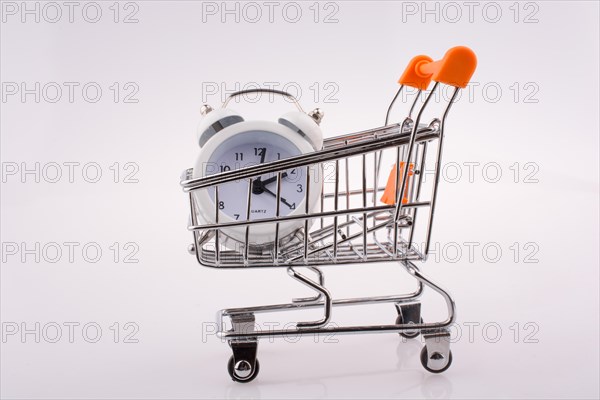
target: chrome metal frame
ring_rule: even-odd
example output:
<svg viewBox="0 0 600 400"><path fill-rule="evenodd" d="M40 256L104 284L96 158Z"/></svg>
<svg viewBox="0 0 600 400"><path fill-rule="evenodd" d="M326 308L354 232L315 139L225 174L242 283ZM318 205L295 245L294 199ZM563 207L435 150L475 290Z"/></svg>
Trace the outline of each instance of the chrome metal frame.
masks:
<svg viewBox="0 0 600 400"><path fill-rule="evenodd" d="M238 378L247 376L255 361L256 348L251 349L249 358L239 352L248 352L246 344L238 352L235 346L245 343L256 346L259 338L299 334L334 334L392 332L409 334L415 332L423 334L427 348L424 366L434 372L446 369L451 359L449 351L448 328L455 320L455 304L449 293L424 275L413 262L426 260L429 252L434 214L438 191L444 133L447 115L460 90L456 87L440 118L432 118L428 124L421 123L424 113L440 84L436 83L418 109L414 121L412 115L422 94L419 90L403 123L388 124L390 112L403 87L398 90L386 113L385 126L326 139L322 150L307 154L194 179L192 168L183 172L181 183L184 191L188 193L191 213L189 229L193 232L194 242L189 248L201 265L213 268L254 268L285 267L289 276L317 292L313 297L294 299L289 303L226 309L217 312L217 320L221 328L218 334L232 345ZM354 298L334 299L325 286L321 266L396 261L417 281L417 289L407 294ZM320 210L310 213L307 205L302 215L281 215L280 204L282 174L293 168L305 168L307 183L312 175L323 173L325 166L333 166L333 182L324 182L320 202ZM333 307L393 302L396 306L400 320L394 324L380 325L330 326ZM236 222L220 222L218 214L219 185L240 180L248 181L246 218ZM250 219L250 206L253 180L265 174L276 174L276 215L272 218ZM258 331L254 325L254 315L259 313L321 308L324 316L316 321L298 321L292 329ZM447 317L443 321L424 323L420 318L420 306L411 309L423 293L424 287L430 288L442 296L447 306ZM395 163L395 176L403 176L396 187L394 205L380 204L378 199L385 188L379 185L382 160L386 152L392 152ZM215 201L215 223L200 225L194 191L213 190ZM254 247L249 241L250 226L269 223L274 229L276 241L270 246ZM423 190L423 169L429 156L436 165L429 197ZM300 228L291 237L279 238L279 223L298 219ZM349 164L353 158L361 161L360 188L352 188ZM225 228L246 227L245 243L238 243L227 237ZM424 229L424 251L415 246L415 230L418 225ZM420 208L428 208L427 220L416 219ZM311 279L298 269L305 268L317 274L317 279ZM368 174L368 162L373 157L373 175ZM426 151L432 146L437 146L436 152ZM410 313L413 320L401 320ZM292 98L288 93L279 93ZM398 201L407 197L407 202Z"/></svg>

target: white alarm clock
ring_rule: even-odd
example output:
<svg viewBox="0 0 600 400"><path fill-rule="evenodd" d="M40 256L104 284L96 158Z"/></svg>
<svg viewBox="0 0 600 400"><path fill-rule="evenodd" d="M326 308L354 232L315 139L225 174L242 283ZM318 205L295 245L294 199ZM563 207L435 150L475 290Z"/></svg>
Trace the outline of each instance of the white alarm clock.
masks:
<svg viewBox="0 0 600 400"><path fill-rule="evenodd" d="M324 114L317 109L309 114L304 113L294 98L285 92L263 89L233 93L220 109L213 109L205 104L201 111L204 116L197 129L197 137L200 150L193 172L193 177L197 178L308 153L322 148L323 139L319 124ZM218 204L215 206L215 193L212 189L195 191L194 195L198 205L200 224L215 224L216 206L219 210L218 223L247 220L248 178L218 185ZM309 213L318 209L322 183L322 174L311 169L308 184L308 199L307 194L306 166L282 172L279 212L280 217L305 214L307 201ZM273 93L283 95L294 100L299 110L286 113L276 121L246 120L238 113L227 107L230 98L250 92ZM274 171L254 178L250 198L250 220L276 217L277 175ZM255 224L250 226L249 245L257 249L271 246L276 238L274 224ZM246 241L246 226L220 228L221 234L225 236L224 246L232 248ZM298 219L279 223L279 237L283 242L304 227L304 220Z"/></svg>

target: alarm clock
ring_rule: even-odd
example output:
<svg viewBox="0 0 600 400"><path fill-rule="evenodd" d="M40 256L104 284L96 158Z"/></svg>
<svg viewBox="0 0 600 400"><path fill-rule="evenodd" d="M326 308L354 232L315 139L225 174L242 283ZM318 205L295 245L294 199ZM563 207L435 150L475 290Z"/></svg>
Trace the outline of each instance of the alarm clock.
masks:
<svg viewBox="0 0 600 400"><path fill-rule="evenodd" d="M197 129L197 139L200 151L193 170L193 177L198 178L313 152L323 147L323 136L319 125L324 114L318 109L306 114L296 100L288 93L265 89L251 90L251 92L265 92L279 94L293 99L298 109L285 114L276 121L262 120L247 120L239 113L227 107L232 97L250 92L233 93L220 109L213 109L205 104L200 111L203 117ZM199 190L194 193L198 208L198 217L201 224L213 224L217 222L215 216L218 207L218 223L275 218L277 209L277 172L273 171L253 178L251 189L247 178L218 185L218 204L215 204L215 190ZM279 217L300 215L317 210L322 188L322 174L311 169L307 183L307 166L283 171L281 175ZM252 224L249 229L249 246L254 250L273 247L275 238L275 224ZM218 229L225 238L221 243L228 248L235 248L246 241L246 226L230 226ZM304 220L297 219L280 222L278 236L283 243L298 234L304 226ZM248 194L250 198L250 211L248 215Z"/></svg>

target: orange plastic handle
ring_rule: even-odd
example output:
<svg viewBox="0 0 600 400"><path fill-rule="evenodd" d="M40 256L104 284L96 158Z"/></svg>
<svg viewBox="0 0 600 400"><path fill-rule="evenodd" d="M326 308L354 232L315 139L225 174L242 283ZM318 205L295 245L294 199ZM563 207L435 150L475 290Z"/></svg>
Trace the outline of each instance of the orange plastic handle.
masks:
<svg viewBox="0 0 600 400"><path fill-rule="evenodd" d="M421 63L416 66L418 73L424 76L428 76L434 81L461 88L465 88L469 82L477 66L477 59L475 54L470 48L463 46L458 46L448 50L442 59L438 61L426 63Z"/></svg>
<svg viewBox="0 0 600 400"><path fill-rule="evenodd" d="M426 90L432 79L432 73L425 73L421 72L422 67L433 62L432 58L425 55L418 55L411 60L400 78L399 77L398 83L421 90Z"/></svg>

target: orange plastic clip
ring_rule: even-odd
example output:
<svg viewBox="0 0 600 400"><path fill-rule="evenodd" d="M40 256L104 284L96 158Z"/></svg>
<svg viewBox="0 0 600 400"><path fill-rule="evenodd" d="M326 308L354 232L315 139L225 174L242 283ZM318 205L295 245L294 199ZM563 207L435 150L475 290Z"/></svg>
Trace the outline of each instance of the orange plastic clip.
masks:
<svg viewBox="0 0 600 400"><path fill-rule="evenodd" d="M405 162L400 162L400 169L399 176L396 180L396 164L394 164L388 178L386 186L383 194L380 200L383 204L394 205L396 201L396 182L400 183L399 182L404 173ZM409 169L407 179L407 187L410 187L409 183L412 178L414 174L414 165L415 164L411 163ZM408 189L403 198L402 203L407 205L408 201Z"/></svg>

